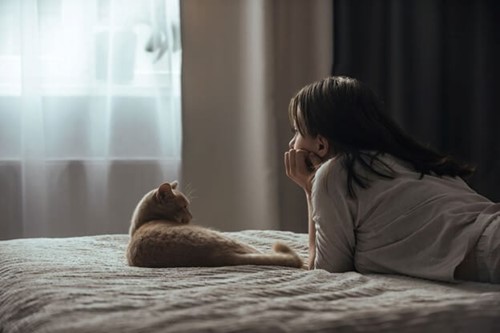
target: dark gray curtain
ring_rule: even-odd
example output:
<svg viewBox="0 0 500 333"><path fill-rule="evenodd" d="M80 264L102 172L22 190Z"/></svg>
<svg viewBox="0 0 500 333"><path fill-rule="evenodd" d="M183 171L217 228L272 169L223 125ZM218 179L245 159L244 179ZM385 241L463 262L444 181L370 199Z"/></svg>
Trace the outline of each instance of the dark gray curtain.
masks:
<svg viewBox="0 0 500 333"><path fill-rule="evenodd" d="M387 110L403 128L419 141L477 166L477 171L468 181L473 188L494 201L500 200L500 1L492 0L334 0L334 54L332 74L353 76L370 85L385 101Z"/></svg>

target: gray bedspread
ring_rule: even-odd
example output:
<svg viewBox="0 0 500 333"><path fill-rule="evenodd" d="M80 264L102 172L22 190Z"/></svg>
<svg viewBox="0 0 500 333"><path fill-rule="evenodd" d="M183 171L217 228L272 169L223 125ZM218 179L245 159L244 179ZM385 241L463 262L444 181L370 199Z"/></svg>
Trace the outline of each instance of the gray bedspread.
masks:
<svg viewBox="0 0 500 333"><path fill-rule="evenodd" d="M332 274L322 270L306 271L297 269L265 266L249 266L206 268L147 269L128 267L124 254L128 239L128 235L104 235L87 237L63 238L20 239L0 242L0 333L35 332L108 332L333 332L500 332L500 286L475 283L447 284L396 276L362 275L355 272ZM264 251L269 251L273 242L278 239L285 241L305 256L306 252L306 235L275 231L243 231L227 234L250 243Z"/></svg>

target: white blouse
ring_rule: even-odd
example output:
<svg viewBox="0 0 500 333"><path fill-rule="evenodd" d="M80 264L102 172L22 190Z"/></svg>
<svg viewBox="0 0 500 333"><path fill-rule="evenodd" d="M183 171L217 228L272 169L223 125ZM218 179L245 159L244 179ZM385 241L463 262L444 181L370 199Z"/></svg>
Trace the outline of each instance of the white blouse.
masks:
<svg viewBox="0 0 500 333"><path fill-rule="evenodd" d="M356 167L359 174L371 180L366 190L353 183L357 198L349 198L347 190L347 173L340 160L335 158L326 162L317 170L312 189L313 220L316 226L316 249L315 268L324 269L331 272L343 272L353 270L363 273L376 273L399 274L444 281L454 281L454 271L466 255L475 245L484 229L492 220L500 215L500 205L492 202L474 191L461 178L440 177L429 175L420 178L420 174L395 158L386 154L378 157L396 172L394 179L387 179L374 175L358 165ZM374 166L383 172L383 168L380 163Z"/></svg>

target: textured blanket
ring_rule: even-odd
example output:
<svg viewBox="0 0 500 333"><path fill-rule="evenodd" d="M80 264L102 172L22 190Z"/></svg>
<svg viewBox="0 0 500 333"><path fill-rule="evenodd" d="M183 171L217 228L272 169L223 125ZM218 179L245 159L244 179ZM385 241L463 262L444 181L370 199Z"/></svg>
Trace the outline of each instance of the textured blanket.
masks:
<svg viewBox="0 0 500 333"><path fill-rule="evenodd" d="M108 333L149 332L341 332L500 332L500 286L475 283L447 284L396 276L361 275L354 272L334 274L321 270L310 271L288 268L264 266L249 266L205 268L146 269L127 266L125 254L128 235L105 235L99 236L52 239L21 239L0 242L0 333L35 332L104 332ZM251 244L264 251L270 251L273 242L278 239L288 243L306 257L306 235L275 231L244 231L226 234Z"/></svg>

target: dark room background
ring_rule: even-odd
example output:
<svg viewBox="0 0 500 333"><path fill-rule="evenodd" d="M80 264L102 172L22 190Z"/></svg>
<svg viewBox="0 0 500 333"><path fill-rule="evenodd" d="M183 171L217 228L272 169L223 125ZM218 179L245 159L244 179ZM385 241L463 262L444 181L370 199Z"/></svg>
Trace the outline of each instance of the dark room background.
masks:
<svg viewBox="0 0 500 333"><path fill-rule="evenodd" d="M490 0L375 0L334 0L333 5L333 61L332 74L352 76L366 83L374 89L385 102L387 110L404 129L421 142L477 166L476 173L466 181L477 191L495 201L500 201L500 83L500 1Z"/></svg>

